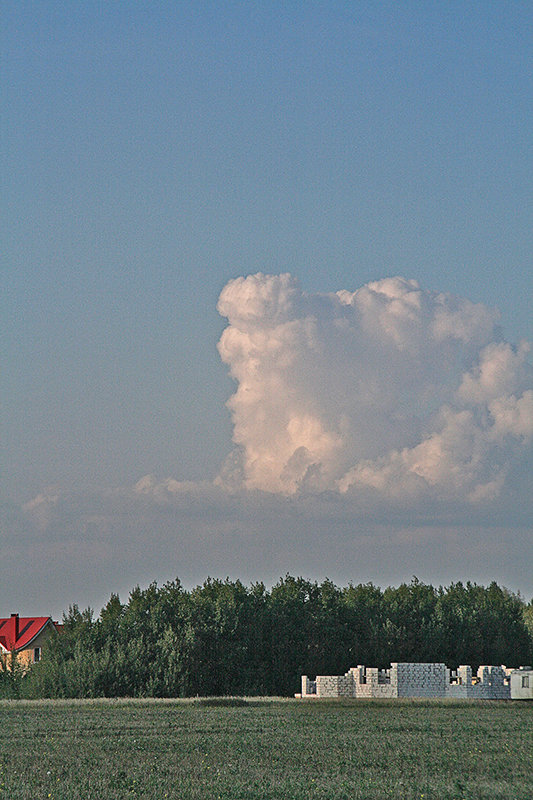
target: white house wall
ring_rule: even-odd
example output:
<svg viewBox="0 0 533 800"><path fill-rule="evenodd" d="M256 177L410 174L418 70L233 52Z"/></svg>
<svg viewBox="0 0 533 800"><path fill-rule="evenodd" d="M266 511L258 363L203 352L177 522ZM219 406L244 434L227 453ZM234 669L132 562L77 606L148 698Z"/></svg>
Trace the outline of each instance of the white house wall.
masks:
<svg viewBox="0 0 533 800"><path fill-rule="evenodd" d="M510 676L511 699L515 700L533 700L533 670L526 668L521 668L523 669L513 671ZM529 684L524 686L524 683Z"/></svg>

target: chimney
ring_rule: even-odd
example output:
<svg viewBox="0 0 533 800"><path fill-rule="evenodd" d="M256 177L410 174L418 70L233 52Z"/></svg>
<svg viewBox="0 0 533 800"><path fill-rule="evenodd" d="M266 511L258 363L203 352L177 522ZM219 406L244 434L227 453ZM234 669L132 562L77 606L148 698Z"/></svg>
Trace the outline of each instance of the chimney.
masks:
<svg viewBox="0 0 533 800"><path fill-rule="evenodd" d="M12 613L11 618L13 622L14 638L13 644L15 644L18 639L19 635L19 617L18 613Z"/></svg>

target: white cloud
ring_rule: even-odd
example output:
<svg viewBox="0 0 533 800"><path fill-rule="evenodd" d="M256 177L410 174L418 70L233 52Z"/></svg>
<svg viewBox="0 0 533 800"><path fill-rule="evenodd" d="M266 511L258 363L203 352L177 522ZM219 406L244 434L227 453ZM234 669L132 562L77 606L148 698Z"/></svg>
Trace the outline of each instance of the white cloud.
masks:
<svg viewBox="0 0 533 800"><path fill-rule="evenodd" d="M493 399L488 406L491 416L494 421L491 431L491 438L501 441L506 435L522 439L525 442L529 442L533 436L533 390L527 390L518 398L506 395Z"/></svg>
<svg viewBox="0 0 533 800"><path fill-rule="evenodd" d="M58 487L54 487L46 490L40 493L22 506L22 511L34 518L39 529L45 530L50 521L54 506L57 504L60 498L60 491Z"/></svg>
<svg viewBox="0 0 533 800"><path fill-rule="evenodd" d="M460 400L474 405L483 403L499 397L521 391L532 384L532 371L531 366L526 359L530 349L529 343L522 341L517 349L504 342L490 344L481 351L478 363L469 372L465 373L457 393Z"/></svg>
<svg viewBox="0 0 533 800"><path fill-rule="evenodd" d="M110 591L126 591L136 584L178 576L193 583L210 575L274 581L287 571L338 580L398 582L414 575L437 582L460 579L495 580L531 592L531 441L533 437L533 384L526 343L516 348L501 340L497 312L452 296L425 291L414 281L396 277L370 283L353 292L314 295L303 292L294 277L255 275L231 281L222 291L218 309L229 320L218 347L238 387L228 403L233 418L235 446L216 481L180 481L147 475L131 487L76 493L55 488L44 491L20 509L8 508L2 554L8 577L22 562L33 580L7 582L4 592L27 603L33 600L27 586L45 587L63 608L70 602L104 603Z"/></svg>
<svg viewBox="0 0 533 800"><path fill-rule="evenodd" d="M230 281L221 294L219 310L230 322L219 342L220 355L239 385L229 402L237 448L219 481L233 488L257 489L287 495L328 490L353 493L369 487L383 497L419 500L424 496L477 503L498 497L510 467L531 437L533 422L531 411L532 370L526 359L529 347L524 343L517 349L500 340L497 312L464 299L422 290L416 281L395 277L369 283L353 292L343 290L328 295L308 295L289 274L275 276L259 274Z"/></svg>

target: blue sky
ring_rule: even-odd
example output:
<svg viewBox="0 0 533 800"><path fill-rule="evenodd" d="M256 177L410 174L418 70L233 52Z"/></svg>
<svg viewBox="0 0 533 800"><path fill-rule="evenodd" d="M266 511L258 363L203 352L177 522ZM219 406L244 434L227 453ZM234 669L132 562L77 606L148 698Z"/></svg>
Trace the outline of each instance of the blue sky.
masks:
<svg viewBox="0 0 533 800"><path fill-rule="evenodd" d="M3 432L5 458L2 496L10 512L47 490L87 498L91 492L132 486L145 474L191 482L214 480L232 447L233 423L225 404L236 387L215 347L227 322L215 309L223 287L238 275L291 273L307 294L332 293L398 274L417 281L424 290L449 293L500 310L503 339L514 344L533 337L531 322L531 10L526 3L362 3L325 2L15 3L3 8L3 172L5 189L2 316L5 347ZM73 581L64 595L48 596L60 608L78 599L96 603L118 587L111 572L93 589ZM220 570L262 578L260 562L254 571L223 559L218 556L186 566L193 581ZM167 577L169 555L148 574L134 559L120 586ZM490 559L475 579L499 578L530 593L516 565L524 557L517 552L505 575L492 575ZM379 574L378 559L367 575L377 582L411 577L417 563ZM424 577L439 580L438 563L427 554ZM67 574L76 560L75 536L64 555ZM221 532L220 509L209 518L212 531ZM320 576L320 553L307 568ZM285 573L282 556L268 570ZM441 580L456 577L450 567Z"/></svg>

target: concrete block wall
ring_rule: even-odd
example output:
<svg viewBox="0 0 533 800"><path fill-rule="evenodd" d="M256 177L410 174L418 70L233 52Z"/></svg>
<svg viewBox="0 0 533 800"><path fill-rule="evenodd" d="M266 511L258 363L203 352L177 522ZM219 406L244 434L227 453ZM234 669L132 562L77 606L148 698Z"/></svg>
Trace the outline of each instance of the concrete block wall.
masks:
<svg viewBox="0 0 533 800"><path fill-rule="evenodd" d="M477 674L478 682L472 685L472 697L482 699L510 699L511 695L510 690L510 685L506 680L506 674L504 668L497 666L483 665L479 667Z"/></svg>
<svg viewBox="0 0 533 800"><path fill-rule="evenodd" d="M376 668L366 668L362 665L359 665L355 668L351 668L349 672L353 675L354 687L354 696L363 698L368 697L390 698L397 696L397 687L396 682L391 670L379 670Z"/></svg>
<svg viewBox="0 0 533 800"><path fill-rule="evenodd" d="M398 697L446 697L447 676L445 664L441 663L393 663L391 671L396 673Z"/></svg>
<svg viewBox="0 0 533 800"><path fill-rule="evenodd" d="M462 665L455 671L447 670L446 697L461 699L465 699L473 696L472 677L472 668L467 665Z"/></svg>
<svg viewBox="0 0 533 800"><path fill-rule="evenodd" d="M349 697L353 696L353 677L349 671L345 676L316 676L316 693L318 697Z"/></svg>
<svg viewBox="0 0 533 800"><path fill-rule="evenodd" d="M506 677L506 673L504 668L500 666L484 665L479 667L477 674L479 680L483 683L487 683L494 686L502 685Z"/></svg>
<svg viewBox="0 0 533 800"><path fill-rule="evenodd" d="M380 670L376 668L366 668L362 665L352 668L343 676L317 676L316 682L310 681L306 676L302 676L302 696L333 697L388 698L396 697L429 698L451 697L455 698L510 699L509 671L501 667L484 665L479 668L477 677L473 680L471 666L461 665L456 672L452 672L442 663L416 663L394 662L389 670Z"/></svg>
<svg viewBox="0 0 533 800"><path fill-rule="evenodd" d="M446 689L445 696L458 699L467 699L467 686L462 675L459 674L459 670L455 671L446 668Z"/></svg>
<svg viewBox="0 0 533 800"><path fill-rule="evenodd" d="M472 686L472 668L467 665L460 665L457 671L457 676L460 683L468 686Z"/></svg>
<svg viewBox="0 0 533 800"><path fill-rule="evenodd" d="M350 668L349 672L352 676L353 681L356 686L360 684L365 682L365 667L362 665L357 665L359 666Z"/></svg>
<svg viewBox="0 0 533 800"><path fill-rule="evenodd" d="M370 696L376 698L391 698L398 697L398 691L397 686L388 684L379 684L372 688L372 692Z"/></svg>
<svg viewBox="0 0 533 800"><path fill-rule="evenodd" d="M452 674L451 681L447 684L446 697L463 698L492 699L510 699L510 687L506 670L502 667L482 665L478 670L477 676L473 679L471 667L463 665L458 669L456 674Z"/></svg>
<svg viewBox="0 0 533 800"><path fill-rule="evenodd" d="M316 696L316 681L309 680L308 676L304 675L302 676L301 697L310 696Z"/></svg>
<svg viewBox="0 0 533 800"><path fill-rule="evenodd" d="M354 696L360 698L369 698L374 696L374 688L367 684L364 683L360 684L354 684Z"/></svg>
<svg viewBox="0 0 533 800"><path fill-rule="evenodd" d="M377 687L379 682L379 672L378 668L367 667L366 672L366 684L372 687Z"/></svg>
<svg viewBox="0 0 533 800"><path fill-rule="evenodd" d="M471 687L465 685L459 684L448 684L446 688L446 692L445 696L450 698L461 699L466 699L472 696Z"/></svg>

